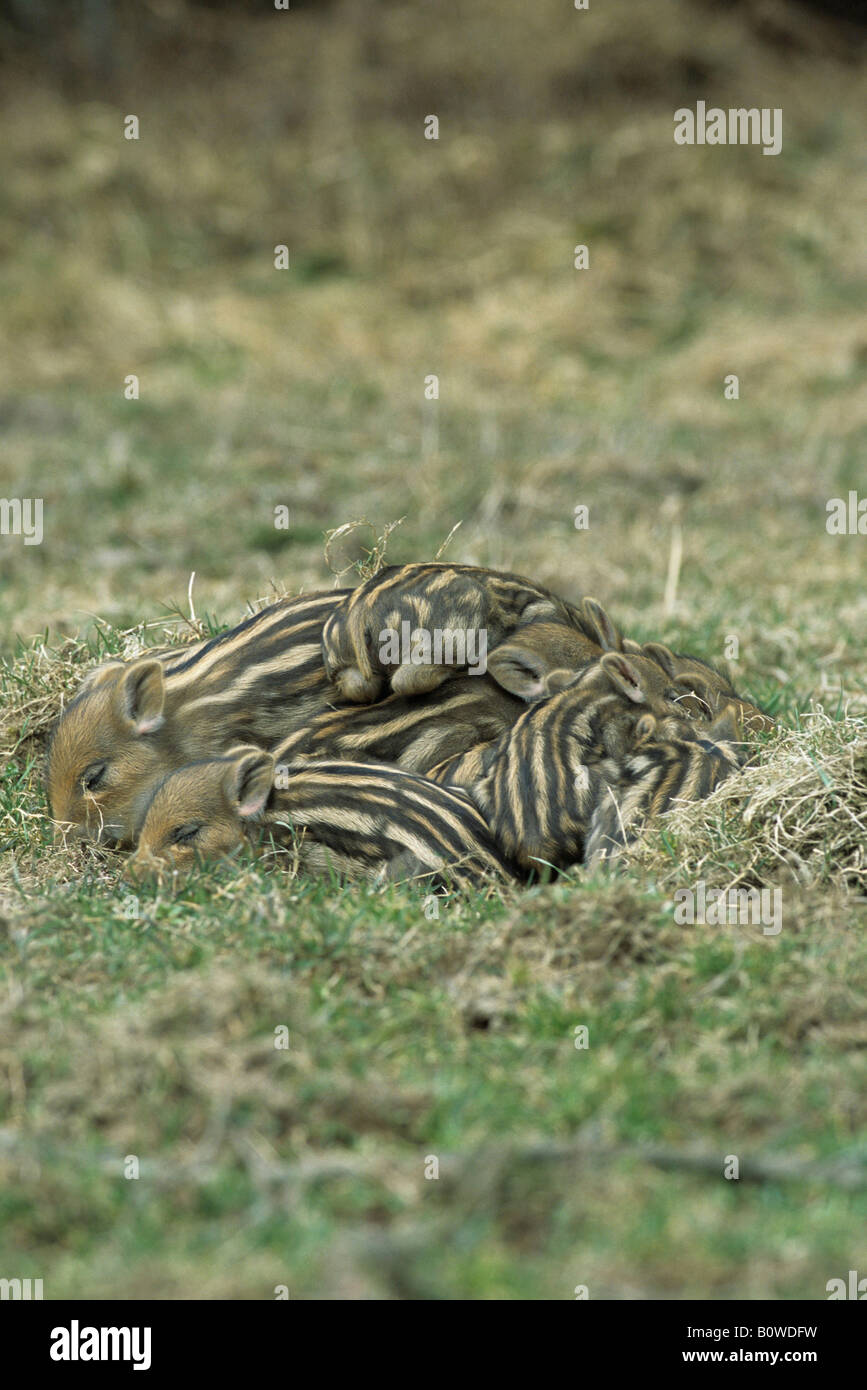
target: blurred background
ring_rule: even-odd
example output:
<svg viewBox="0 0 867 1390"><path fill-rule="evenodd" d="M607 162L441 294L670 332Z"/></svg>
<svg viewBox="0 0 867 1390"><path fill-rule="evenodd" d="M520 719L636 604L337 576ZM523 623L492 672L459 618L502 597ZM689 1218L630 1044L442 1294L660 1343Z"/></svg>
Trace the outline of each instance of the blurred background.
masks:
<svg viewBox="0 0 867 1390"><path fill-rule="evenodd" d="M867 346L864 29L856 7L832 3L608 0L579 12L566 0L484 0L304 3L82 0L58 8L38 0L1 0L2 122L0 225L1 495L44 498L44 544L0 539L0 627L4 647L39 632L83 634L96 615L123 627L183 607L192 570L198 607L233 622L248 598L334 582L322 552L325 532L357 517L371 521L340 552L348 564L389 521L406 518L389 543L390 560L430 558L459 521L447 557L524 571L572 596L593 592L639 635L664 635L718 657L726 634L738 633L753 684L765 691L793 679L806 691L851 677L850 639L864 630L863 539L825 534L825 501L864 483ZM783 108L783 152L673 144L673 111L696 103ZM740 400L723 398L727 374L739 376ZM575 245L589 246L589 269L573 268ZM424 139L425 116L439 117L439 140ZM676 588L671 586L672 545L683 549ZM140 139L124 139L125 116L138 117ZM589 507L589 530L574 528L577 504ZM124 380L138 376L140 399L125 400ZM275 246L288 247L288 269L274 269ZM439 400L424 398L428 376L438 377Z"/></svg>

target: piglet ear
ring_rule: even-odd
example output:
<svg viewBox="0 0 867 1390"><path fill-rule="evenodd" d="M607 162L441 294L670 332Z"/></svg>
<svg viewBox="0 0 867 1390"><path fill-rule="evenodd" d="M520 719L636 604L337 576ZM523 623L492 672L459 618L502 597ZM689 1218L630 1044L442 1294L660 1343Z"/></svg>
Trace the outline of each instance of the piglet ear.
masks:
<svg viewBox="0 0 867 1390"><path fill-rule="evenodd" d="M728 703L720 713L709 726L708 736L711 740L737 742L741 741L742 735L740 712L733 703Z"/></svg>
<svg viewBox="0 0 867 1390"><path fill-rule="evenodd" d="M487 661L487 672L504 689L529 703L543 699L548 693L545 680L546 669L544 660L530 649L517 642L508 642L492 652Z"/></svg>
<svg viewBox="0 0 867 1390"><path fill-rule="evenodd" d="M677 676L677 662L673 652L665 644L654 642L644 643L642 650L644 654L653 660L671 677Z"/></svg>
<svg viewBox="0 0 867 1390"><path fill-rule="evenodd" d="M163 724L163 711L165 699L165 679L161 662L152 658L142 658L130 664L119 683L114 703L117 714L131 726L134 734L141 735L152 733Z"/></svg>
<svg viewBox="0 0 867 1390"><path fill-rule="evenodd" d="M268 752L251 747L236 757L228 765L224 783L228 795L238 815L243 819L250 819L260 814L265 808L274 783L275 761L273 755Z"/></svg>
<svg viewBox="0 0 867 1390"><path fill-rule="evenodd" d="M647 704L647 699L638 669L625 655L614 652L606 652L601 659L601 664L613 686L634 704Z"/></svg>
<svg viewBox="0 0 867 1390"><path fill-rule="evenodd" d="M637 741L642 742L646 741L654 735L657 727L657 721L654 715L645 712L638 720L635 727L635 736Z"/></svg>
<svg viewBox="0 0 867 1390"><path fill-rule="evenodd" d="M600 603L592 598L588 597L583 600L581 607L586 626L603 651L623 651L623 636Z"/></svg>
<svg viewBox="0 0 867 1390"><path fill-rule="evenodd" d="M684 695L690 696L704 706L704 711L701 717L712 718L719 707L719 693L696 672L673 677L675 686L683 689Z"/></svg>
<svg viewBox="0 0 867 1390"><path fill-rule="evenodd" d="M544 680L545 694L550 696L560 692L578 683L581 677L581 673L567 668L558 668L548 673Z"/></svg>

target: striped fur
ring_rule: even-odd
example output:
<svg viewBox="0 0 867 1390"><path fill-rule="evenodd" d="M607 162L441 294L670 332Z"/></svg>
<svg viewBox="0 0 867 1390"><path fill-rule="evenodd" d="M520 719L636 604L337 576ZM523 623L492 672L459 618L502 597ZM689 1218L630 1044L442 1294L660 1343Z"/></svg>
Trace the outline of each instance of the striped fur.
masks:
<svg viewBox="0 0 867 1390"><path fill-rule="evenodd" d="M521 629L490 654L487 676L454 675L432 692L414 697L393 694L373 705L351 705L323 712L285 741L282 759L331 758L385 762L423 773L452 757L469 753L480 744L497 739L514 725L527 703L537 701L572 681L604 648L620 640L605 611L588 599L581 608L588 628L597 634L597 641L565 623L533 623Z"/></svg>
<svg viewBox="0 0 867 1390"><path fill-rule="evenodd" d="M573 683L578 675L607 651L623 651L623 636L600 604L591 598L583 598L579 611L580 628L564 621L535 621L520 627L508 638L497 645L488 657L488 673L499 685L529 703L544 699Z"/></svg>
<svg viewBox="0 0 867 1390"><path fill-rule="evenodd" d="M53 817L63 831L109 843L128 844L142 804L161 776L196 759L216 754L242 739L266 748L308 722L334 698L321 663L322 624L347 595L343 589L277 602L227 632L188 648L171 649L127 663L113 661L93 671L59 719L48 750L47 789Z"/></svg>
<svg viewBox="0 0 867 1390"><path fill-rule="evenodd" d="M499 739L439 765L430 774L434 780L467 788L504 852L525 869L540 861L560 868L581 861L590 818L606 782L616 782L620 766L635 744L638 721L648 714L654 715L657 738L681 730L686 717L701 718L705 705L672 684L661 667L648 658L610 652L585 671L571 687L526 711L511 729Z"/></svg>
<svg viewBox="0 0 867 1390"><path fill-rule="evenodd" d="M488 676L456 675L437 689L419 697L390 696L373 705L352 705L323 711L285 740L281 753L281 761L297 761L303 759L337 759L388 763L422 774L444 760L464 753L479 743L495 739L511 727L526 707L521 701L505 691Z"/></svg>
<svg viewBox="0 0 867 1390"><path fill-rule="evenodd" d="M453 652L440 660L413 660L402 650L398 660L383 652L383 634L422 631L428 634L438 632L465 639L468 633L483 634L489 652L519 627L536 621L559 622L581 629L581 614L577 608L524 577L470 566L433 563L386 567L355 590L345 604L327 621L323 633L323 659L328 674L342 698L359 703L376 701L388 684L394 693L410 695L432 690L463 664Z"/></svg>
<svg viewBox="0 0 867 1390"><path fill-rule="evenodd" d="M439 786L423 777L387 766L334 761L289 764L280 762L281 748L272 753L242 746L220 759L197 763L169 775L154 792L140 828L137 849L128 864L128 876L137 879L187 872L197 861L233 856L247 843L268 840L287 867L332 871L353 879L403 879L423 875L433 882L478 883L489 874L511 877L511 865L497 847L472 800L461 790Z"/></svg>
<svg viewBox="0 0 867 1390"><path fill-rule="evenodd" d="M728 705L710 726L695 726L683 720L681 729L662 731L652 718L637 727L635 747L619 765L610 780L599 776L585 844L584 862L591 868L617 857L626 845L634 840L646 821L671 809L677 802L702 800L746 763L746 746L740 741L739 712L736 705Z"/></svg>
<svg viewBox="0 0 867 1390"><path fill-rule="evenodd" d="M766 711L739 695L726 675L701 659L688 653L676 653L661 643L649 642L642 646L627 640L623 645L626 652L648 656L662 666L674 682L701 695L707 706L708 717L716 717L729 705L733 706L739 720L745 730L751 733L766 732L776 728L776 722Z"/></svg>

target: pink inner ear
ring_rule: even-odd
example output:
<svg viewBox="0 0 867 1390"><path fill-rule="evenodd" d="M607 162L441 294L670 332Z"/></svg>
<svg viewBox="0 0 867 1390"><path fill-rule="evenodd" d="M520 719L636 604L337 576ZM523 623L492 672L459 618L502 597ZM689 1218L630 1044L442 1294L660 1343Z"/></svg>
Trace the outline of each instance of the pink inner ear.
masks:
<svg viewBox="0 0 867 1390"><path fill-rule="evenodd" d="M269 788L262 793L258 793L239 804L238 809L238 813L242 819L249 818L259 813L264 807L267 801L269 793Z"/></svg>
<svg viewBox="0 0 867 1390"><path fill-rule="evenodd" d="M135 732L140 735L148 734L155 731L162 726L164 719L163 715L159 714L146 719L139 720L135 725Z"/></svg>
<svg viewBox="0 0 867 1390"><path fill-rule="evenodd" d="M623 694L634 704L643 704L647 702L641 685L628 670L624 670L618 665L617 669L620 679L620 688Z"/></svg>
<svg viewBox="0 0 867 1390"><path fill-rule="evenodd" d="M646 703L645 696L639 680L626 660L621 657L610 661L610 668L617 671L626 688L624 692L630 700L637 704Z"/></svg>

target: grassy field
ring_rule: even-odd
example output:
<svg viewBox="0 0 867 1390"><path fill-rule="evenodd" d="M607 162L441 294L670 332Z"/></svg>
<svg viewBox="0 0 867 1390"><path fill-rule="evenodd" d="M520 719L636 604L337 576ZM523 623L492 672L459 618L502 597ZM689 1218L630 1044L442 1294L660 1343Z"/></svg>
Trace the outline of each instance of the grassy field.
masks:
<svg viewBox="0 0 867 1390"><path fill-rule="evenodd" d="M611 0L582 14L555 0L461 0L452 6L339 4L247 19L197 10L194 44L121 39L114 73L54 83L26 50L7 62L0 155L0 493L44 499L44 543L0 536L0 969L0 1276L44 1278L46 1297L255 1298L484 1298L686 1298L824 1298L827 1280L867 1268L867 668L867 537L827 534L826 501L867 487L864 82L854 43L793 7L764 6L764 20L687 0ZM397 519L388 560L432 558L458 522L447 558L524 571L569 596L596 595L628 632L720 661L736 637L735 681L782 720L747 779L652 829L622 873L450 901L429 921L419 888L372 889L268 875L254 864L200 875L182 893L129 892L114 856L56 850L42 788L43 743L52 718L94 660L228 625L270 594L329 586ZM783 152L673 145L672 111L698 101L783 108ZM783 931L675 924L672 893L699 881L781 888ZM363 526L325 552L328 531L362 517ZM121 138L126 114L140 116L140 141ZM427 114L440 117L439 141L422 138ZM573 247L584 243L591 268L573 269ZM723 1177L726 1155L739 1157L740 1181ZM127 375L139 376L140 399L123 398ZM739 376L739 400L724 399L727 374ZM289 246L289 269L274 269L276 245Z"/></svg>

